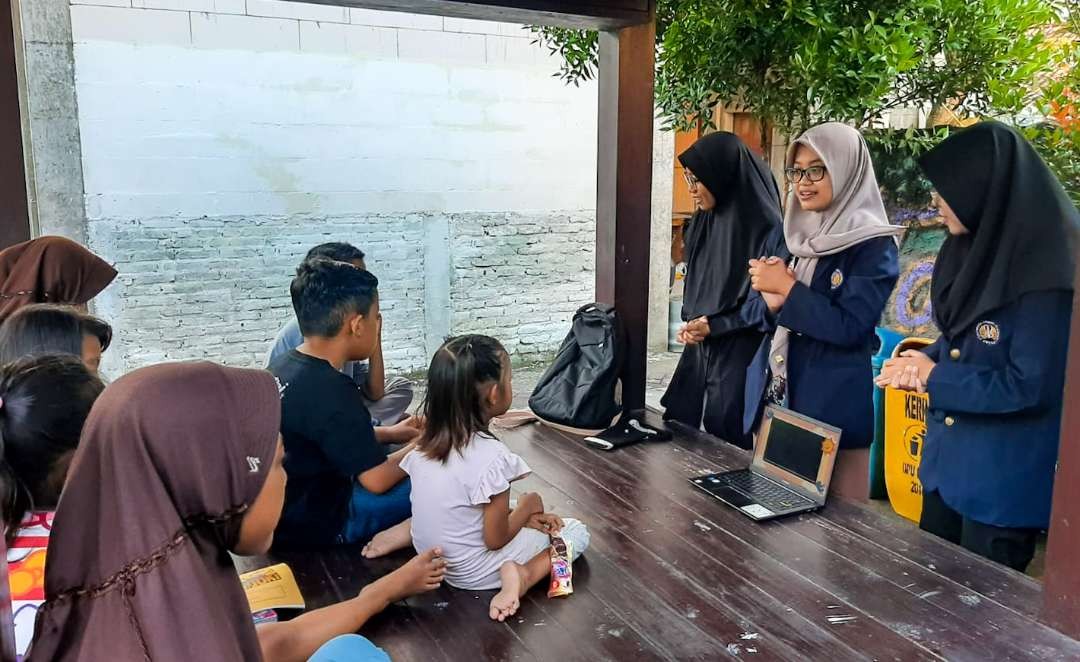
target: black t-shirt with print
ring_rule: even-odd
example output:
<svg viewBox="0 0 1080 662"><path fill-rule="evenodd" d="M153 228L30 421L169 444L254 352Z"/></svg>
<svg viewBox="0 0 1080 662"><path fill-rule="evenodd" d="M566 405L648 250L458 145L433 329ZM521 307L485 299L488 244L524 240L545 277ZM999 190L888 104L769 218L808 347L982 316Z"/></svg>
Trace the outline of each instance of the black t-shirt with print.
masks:
<svg viewBox="0 0 1080 662"><path fill-rule="evenodd" d="M331 545L342 531L347 517L350 498L359 474L384 462L387 452L375 439L371 418L357 385L325 360L306 355L294 349L276 359L269 367L280 383L282 402L281 430L285 452L284 465L287 475L284 512L275 534L275 547L313 547Z"/></svg>

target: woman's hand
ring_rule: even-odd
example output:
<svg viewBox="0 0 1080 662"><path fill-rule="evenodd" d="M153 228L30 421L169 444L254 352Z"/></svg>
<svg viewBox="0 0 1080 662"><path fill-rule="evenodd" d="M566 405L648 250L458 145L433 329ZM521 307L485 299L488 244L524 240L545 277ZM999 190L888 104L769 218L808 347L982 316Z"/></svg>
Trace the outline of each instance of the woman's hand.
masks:
<svg viewBox="0 0 1080 662"><path fill-rule="evenodd" d="M937 364L925 354L915 350L905 350L899 357L888 360L884 363L881 373L875 380L875 384L881 387L889 387L897 389L925 393L930 376Z"/></svg>
<svg viewBox="0 0 1080 662"><path fill-rule="evenodd" d="M710 331L707 317L703 316L682 324L676 336L677 341L685 345L694 345L704 341L708 336Z"/></svg>
<svg viewBox="0 0 1080 662"><path fill-rule="evenodd" d="M696 337L700 340L704 340L710 332L708 318L704 316L701 316L689 322L685 325L688 333Z"/></svg>
<svg viewBox="0 0 1080 662"><path fill-rule="evenodd" d="M561 531L564 526L563 519L552 513L539 513L531 515L526 523L526 527L537 530L549 535L555 535Z"/></svg>
<svg viewBox="0 0 1080 662"><path fill-rule="evenodd" d="M786 297L781 295L766 292L762 292L761 295L766 304L767 307L770 312L775 315L783 306L786 301Z"/></svg>
<svg viewBox="0 0 1080 662"><path fill-rule="evenodd" d="M780 258L776 257L765 259L749 260L749 271L751 278L751 286L756 290L764 294L777 295L785 300L796 282L793 272L788 268ZM774 297L773 302L777 301Z"/></svg>
<svg viewBox="0 0 1080 662"><path fill-rule="evenodd" d="M709 336L709 326L707 317L702 316L686 323L683 327L684 332L685 344L697 344L702 342Z"/></svg>

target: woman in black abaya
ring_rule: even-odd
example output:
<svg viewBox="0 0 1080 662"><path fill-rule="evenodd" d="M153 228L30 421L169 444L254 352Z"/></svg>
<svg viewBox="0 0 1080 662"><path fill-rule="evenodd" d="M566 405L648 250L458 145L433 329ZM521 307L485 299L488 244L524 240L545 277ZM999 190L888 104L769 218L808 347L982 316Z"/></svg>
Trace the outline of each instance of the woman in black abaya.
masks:
<svg viewBox="0 0 1080 662"><path fill-rule="evenodd" d="M666 409L665 418L700 428L742 448L751 448L753 439L743 431L744 392L747 368L763 338L764 331L754 328L741 313L751 287L746 266L749 260L769 256L786 257L778 188L767 166L733 133L718 132L706 135L679 156L697 210L686 229L685 250L687 268L679 339L686 347L661 403Z"/></svg>

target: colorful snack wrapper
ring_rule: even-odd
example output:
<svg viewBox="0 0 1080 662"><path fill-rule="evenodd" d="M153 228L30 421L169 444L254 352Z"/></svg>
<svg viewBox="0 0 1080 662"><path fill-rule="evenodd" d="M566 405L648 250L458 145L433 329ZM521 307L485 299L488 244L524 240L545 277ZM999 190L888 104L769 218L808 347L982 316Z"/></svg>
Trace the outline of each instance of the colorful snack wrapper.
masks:
<svg viewBox="0 0 1080 662"><path fill-rule="evenodd" d="M551 580L548 594L548 598L563 597L573 594L572 579L572 567L571 563L572 553L572 544L557 536L551 538L551 546L550 550L551 560Z"/></svg>
<svg viewBox="0 0 1080 662"><path fill-rule="evenodd" d="M271 623L279 621L276 611L272 609L267 609L252 613L253 620L256 625L264 623Z"/></svg>

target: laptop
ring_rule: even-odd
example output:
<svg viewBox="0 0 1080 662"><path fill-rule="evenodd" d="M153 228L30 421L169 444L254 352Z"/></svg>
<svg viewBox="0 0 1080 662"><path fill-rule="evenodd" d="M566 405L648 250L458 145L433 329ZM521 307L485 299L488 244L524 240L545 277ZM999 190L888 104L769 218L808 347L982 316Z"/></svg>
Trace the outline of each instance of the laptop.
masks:
<svg viewBox="0 0 1080 662"><path fill-rule="evenodd" d="M691 479L692 484L751 518L760 521L818 509L825 504L841 433L839 429L780 407L766 406L750 467L745 469L699 476Z"/></svg>

